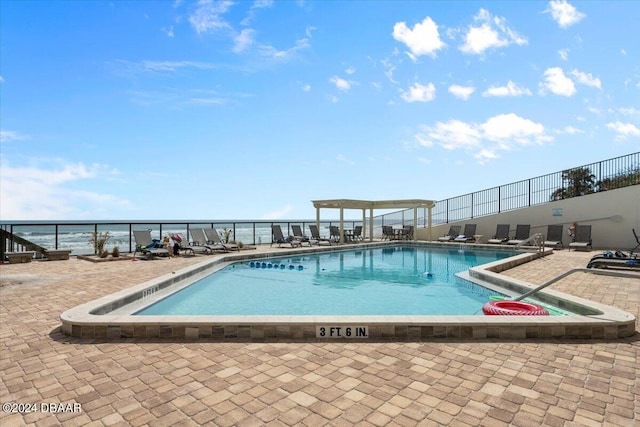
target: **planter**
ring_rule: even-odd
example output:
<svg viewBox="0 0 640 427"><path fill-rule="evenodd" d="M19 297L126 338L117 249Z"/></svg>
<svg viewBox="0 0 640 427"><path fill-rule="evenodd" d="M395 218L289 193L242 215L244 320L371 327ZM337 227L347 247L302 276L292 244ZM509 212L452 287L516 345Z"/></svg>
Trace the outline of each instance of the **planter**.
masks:
<svg viewBox="0 0 640 427"><path fill-rule="evenodd" d="M118 257L113 257L111 254L106 257L102 258L97 255L78 255L77 258L83 260L96 263L116 261L123 261L132 260L134 256L127 254L122 254Z"/></svg>

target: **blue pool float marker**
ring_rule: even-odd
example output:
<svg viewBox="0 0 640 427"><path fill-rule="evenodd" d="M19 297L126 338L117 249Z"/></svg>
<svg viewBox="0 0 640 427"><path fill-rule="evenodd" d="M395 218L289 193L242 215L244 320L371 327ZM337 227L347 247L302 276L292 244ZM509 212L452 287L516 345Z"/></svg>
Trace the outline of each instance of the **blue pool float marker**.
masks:
<svg viewBox="0 0 640 427"><path fill-rule="evenodd" d="M255 267L255 262L253 261L252 260L249 264L250 267Z"/></svg>
<svg viewBox="0 0 640 427"><path fill-rule="evenodd" d="M283 264L281 264L280 267L280 269L284 269L287 267Z"/></svg>
<svg viewBox="0 0 640 427"><path fill-rule="evenodd" d="M423 275L430 279L431 278L433 278L433 274L430 272L427 272L423 273Z"/></svg>
<svg viewBox="0 0 640 427"><path fill-rule="evenodd" d="M292 270L296 267L293 265L289 265L289 269Z"/></svg>
<svg viewBox="0 0 640 427"><path fill-rule="evenodd" d="M305 268L301 265L298 265L298 270L301 271Z"/></svg>
<svg viewBox="0 0 640 427"><path fill-rule="evenodd" d="M264 262L262 262L261 266L262 268L266 268L266 263Z"/></svg>
<svg viewBox="0 0 640 427"><path fill-rule="evenodd" d="M272 263L268 263L267 266L270 270L273 266Z"/></svg>

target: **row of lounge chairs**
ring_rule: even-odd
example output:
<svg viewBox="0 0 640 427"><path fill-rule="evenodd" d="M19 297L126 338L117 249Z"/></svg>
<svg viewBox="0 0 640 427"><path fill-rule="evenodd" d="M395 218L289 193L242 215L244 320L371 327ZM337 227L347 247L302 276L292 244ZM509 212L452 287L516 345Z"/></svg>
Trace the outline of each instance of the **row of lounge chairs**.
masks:
<svg viewBox="0 0 640 427"><path fill-rule="evenodd" d="M171 237L178 248L178 252L189 253L193 255L197 253L204 254L211 254L215 252L220 252L239 251L238 245L231 243L223 243L218 234L217 230L212 229L190 229L191 241L180 235L175 234ZM134 237L136 245L134 255L139 252L148 257L163 256L168 257L172 255L169 248L161 241L156 239L152 239L150 230L133 230Z"/></svg>
<svg viewBox="0 0 640 427"><path fill-rule="evenodd" d="M341 241L339 228L336 226L330 226L330 237L326 238L321 236L316 225L308 225L312 236L308 236L303 233L300 225L291 225L292 235L285 237L283 233L280 225L272 225L272 244L277 243L281 248L284 243L293 247L297 247L301 246L305 243L310 246L317 244L328 243L329 245L333 244L337 244ZM362 230L362 226L356 226L353 231L345 232L344 239L347 242L363 241Z"/></svg>
<svg viewBox="0 0 640 427"><path fill-rule="evenodd" d="M495 234L491 238L487 240L487 244L495 244L518 245L526 241L530 236L530 224L517 224L515 235L510 236L510 224L497 224ZM475 242L476 224L466 224L462 235L460 232L461 226L457 225L451 226L448 232L445 236L439 237L437 241L446 242L460 242L464 243ZM569 244L569 248L582 249L592 248L591 229L591 225L578 225L575 230L573 241ZM544 246L557 248L559 246L564 248L563 241L563 225L548 225L546 237L544 241Z"/></svg>
<svg viewBox="0 0 640 427"><path fill-rule="evenodd" d="M444 236L438 238L438 241L447 242L472 243L476 241L475 237L477 225L475 224L465 224L464 231L461 235L460 231L462 226L451 226L448 233Z"/></svg>
<svg viewBox="0 0 640 427"><path fill-rule="evenodd" d="M395 229L391 226L382 226L382 233L383 231L382 240L413 240L414 227L411 225L405 225L401 228Z"/></svg>

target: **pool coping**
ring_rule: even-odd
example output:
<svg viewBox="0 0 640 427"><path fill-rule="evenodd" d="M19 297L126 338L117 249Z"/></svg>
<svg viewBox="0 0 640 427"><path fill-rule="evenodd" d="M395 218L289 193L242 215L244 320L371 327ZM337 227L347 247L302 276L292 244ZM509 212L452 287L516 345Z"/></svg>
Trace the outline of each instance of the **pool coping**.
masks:
<svg viewBox="0 0 640 427"><path fill-rule="evenodd" d="M247 341L254 342L277 341L352 341L361 342L381 340L414 341L449 338L460 339L505 339L509 340L558 338L614 340L634 335L636 320L633 315L619 309L549 289L536 294L536 299L557 304L584 313L566 316L423 316L407 315L385 316L290 316L260 315L136 316L119 312L122 307L142 298L157 298L162 290L180 281L191 282L232 262L309 253L389 246L396 246L398 242L377 242L330 247L326 246L289 249L271 253L228 254L161 276L78 306L62 313L60 317L62 333L73 337L91 339L155 338L177 340ZM535 288L533 284L498 274L499 272L552 253L552 248L541 251L536 250L475 267L469 270L467 279L509 296L516 296ZM366 337L357 338L343 336L319 337L319 328L357 328L366 326ZM451 248L461 245L426 242L405 242L401 244ZM493 245L468 245L464 246L480 249L501 249Z"/></svg>

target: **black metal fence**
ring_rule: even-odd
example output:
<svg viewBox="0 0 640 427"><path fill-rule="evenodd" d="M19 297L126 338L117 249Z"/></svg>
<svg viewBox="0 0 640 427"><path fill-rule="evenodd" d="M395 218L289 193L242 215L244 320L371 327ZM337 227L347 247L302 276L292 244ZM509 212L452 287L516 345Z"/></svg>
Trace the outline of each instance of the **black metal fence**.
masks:
<svg viewBox="0 0 640 427"><path fill-rule="evenodd" d="M640 151L631 154L573 168L480 191L438 201L432 211L432 224L435 225L471 219L477 217L495 214L542 204L557 200L634 185L640 184ZM413 225L413 210L405 210L376 217L376 223L393 224L403 223ZM418 226L426 226L427 216L426 209L420 209L419 214Z"/></svg>

